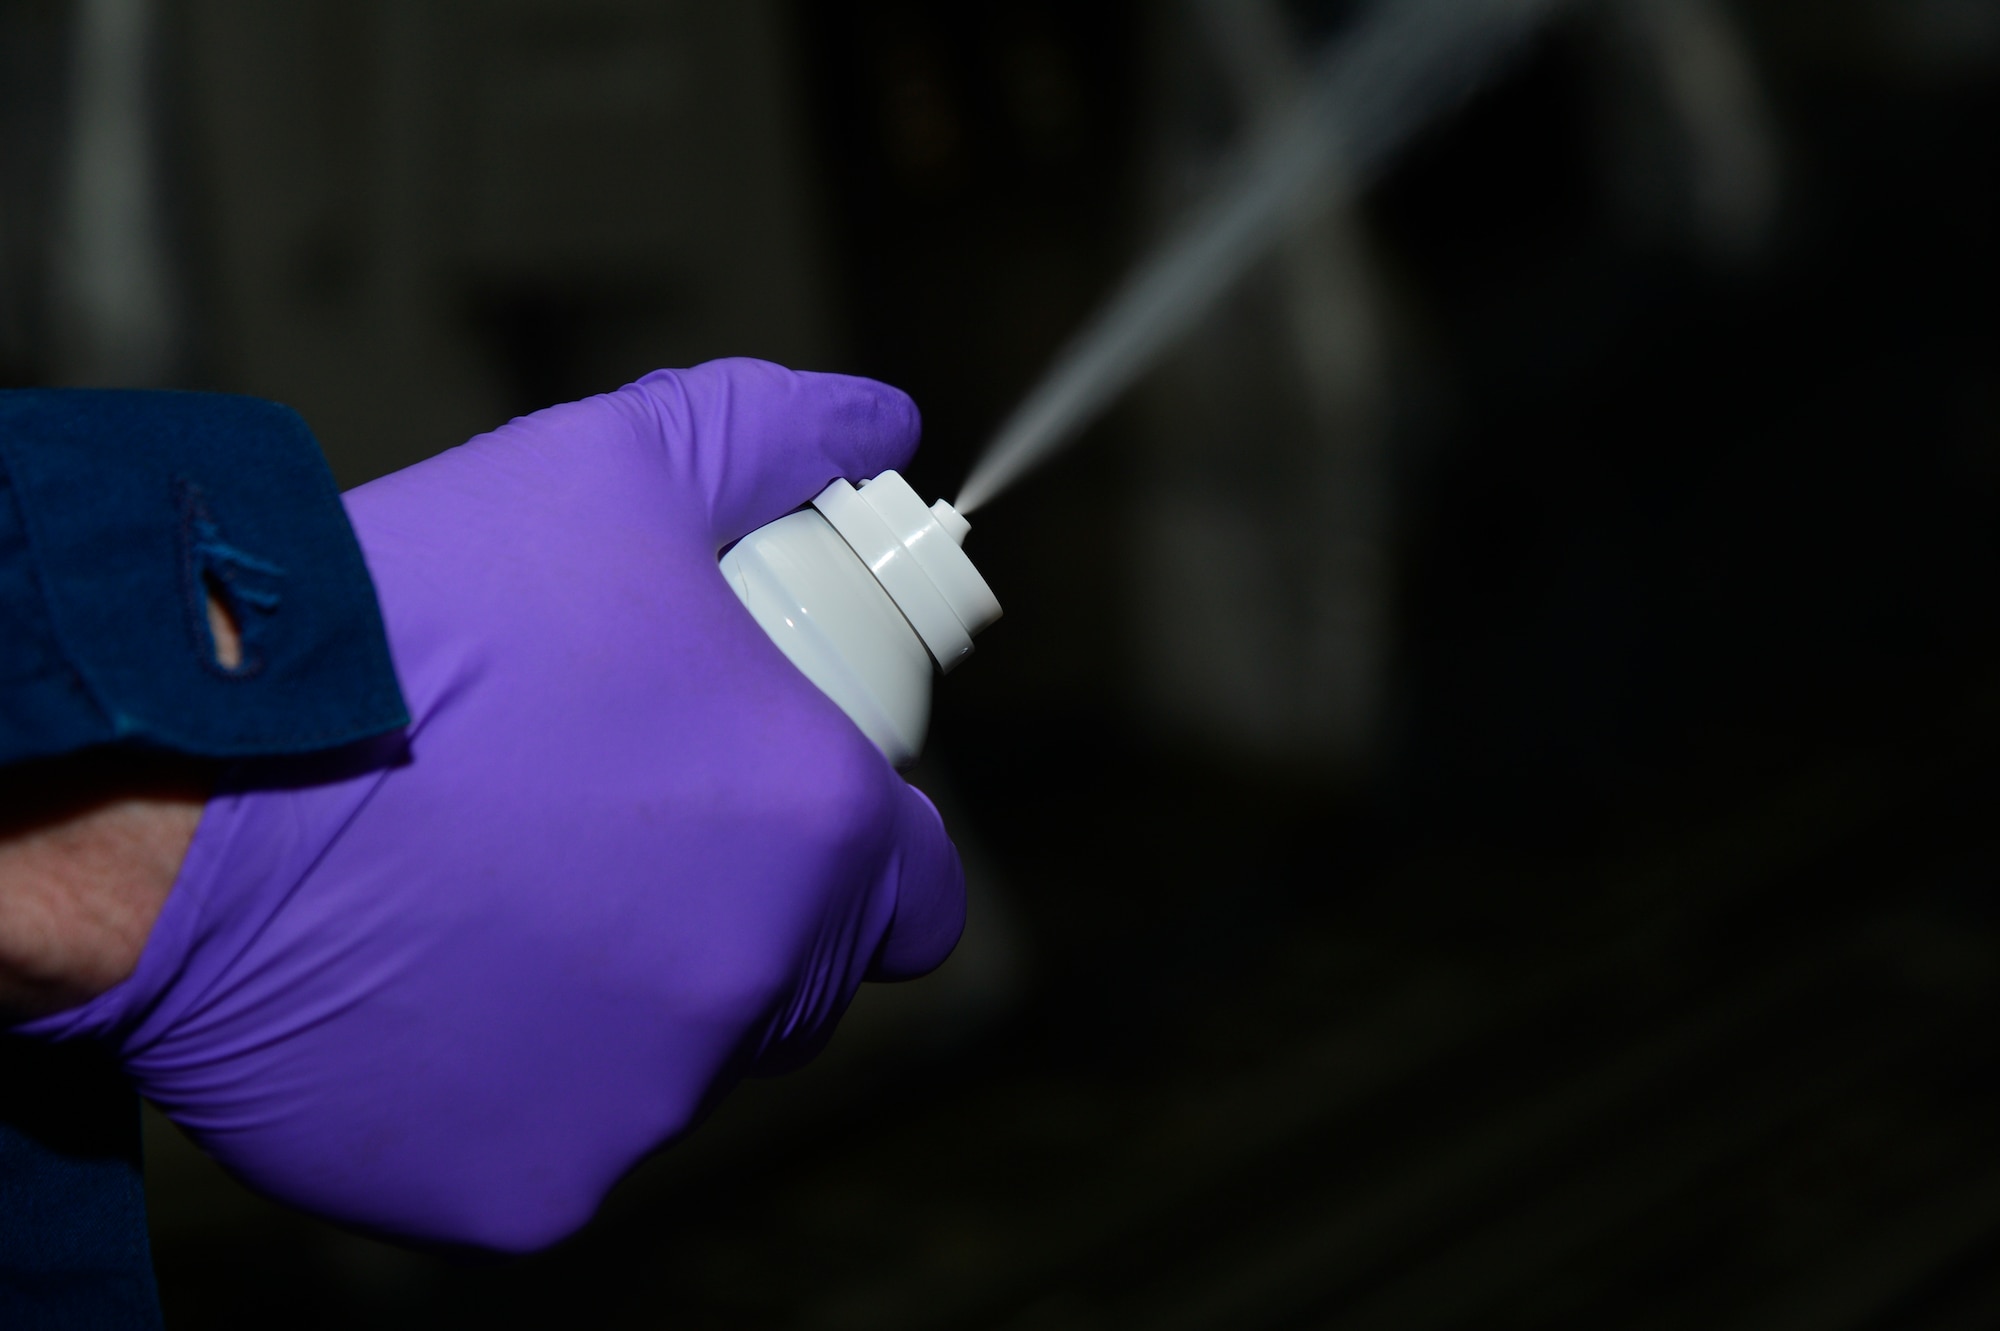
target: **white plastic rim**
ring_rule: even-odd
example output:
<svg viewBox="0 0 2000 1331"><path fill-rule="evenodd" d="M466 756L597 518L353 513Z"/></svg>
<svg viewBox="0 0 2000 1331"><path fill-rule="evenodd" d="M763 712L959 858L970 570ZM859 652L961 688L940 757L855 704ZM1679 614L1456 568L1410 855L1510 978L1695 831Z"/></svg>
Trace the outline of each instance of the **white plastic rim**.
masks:
<svg viewBox="0 0 2000 1331"><path fill-rule="evenodd" d="M960 546L971 525L944 501L927 507L900 474L890 469L865 482L857 489L842 479L831 483L813 502L876 575L920 635L943 671L954 669L972 650L972 636L992 624L1002 613L997 599Z"/></svg>
<svg viewBox="0 0 2000 1331"><path fill-rule="evenodd" d="M843 480L834 482L813 501L814 507L846 542L884 588L941 667L948 670L972 650L971 637L949 603L908 548L860 492Z"/></svg>
<svg viewBox="0 0 2000 1331"><path fill-rule="evenodd" d="M859 495L881 516L949 604L969 635L976 635L1000 616L1002 608L961 547L971 524L943 499L928 508L902 477L892 469L860 485Z"/></svg>

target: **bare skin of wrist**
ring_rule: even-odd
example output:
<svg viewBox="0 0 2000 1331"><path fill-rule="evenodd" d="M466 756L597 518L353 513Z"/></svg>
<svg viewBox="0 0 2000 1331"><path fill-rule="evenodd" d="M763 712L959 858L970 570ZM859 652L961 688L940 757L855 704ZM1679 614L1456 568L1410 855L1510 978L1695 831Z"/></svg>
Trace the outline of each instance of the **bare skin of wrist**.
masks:
<svg viewBox="0 0 2000 1331"><path fill-rule="evenodd" d="M0 1014L16 1019L63 1010L96 996L131 975L187 853L213 780L209 766L192 759L120 749L105 749L0 769Z"/></svg>

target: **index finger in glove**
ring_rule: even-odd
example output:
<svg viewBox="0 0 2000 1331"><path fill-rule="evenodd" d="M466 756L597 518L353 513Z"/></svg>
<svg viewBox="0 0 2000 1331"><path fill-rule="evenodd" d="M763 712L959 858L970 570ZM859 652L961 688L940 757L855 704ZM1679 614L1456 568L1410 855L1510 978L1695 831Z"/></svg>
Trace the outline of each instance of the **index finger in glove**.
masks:
<svg viewBox="0 0 2000 1331"><path fill-rule="evenodd" d="M809 501L833 479L863 479L905 464L916 449L921 422L913 401L902 391L872 380L843 375L796 371L755 359L725 359L684 370L660 370L646 376L624 391L643 393L659 416L675 469L706 502L711 535L718 549Z"/></svg>

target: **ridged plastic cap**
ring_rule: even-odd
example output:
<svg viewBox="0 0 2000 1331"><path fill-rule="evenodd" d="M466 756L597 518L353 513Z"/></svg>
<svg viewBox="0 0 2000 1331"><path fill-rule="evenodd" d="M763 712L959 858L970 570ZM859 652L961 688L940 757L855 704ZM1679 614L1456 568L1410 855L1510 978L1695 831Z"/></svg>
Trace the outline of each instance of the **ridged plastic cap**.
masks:
<svg viewBox="0 0 2000 1331"><path fill-rule="evenodd" d="M945 501L927 507L901 476L892 469L862 483L859 490L844 480L835 480L812 503L870 569L926 645L941 670L950 671L972 651L972 638L1002 614L997 598L960 547L971 524Z"/></svg>

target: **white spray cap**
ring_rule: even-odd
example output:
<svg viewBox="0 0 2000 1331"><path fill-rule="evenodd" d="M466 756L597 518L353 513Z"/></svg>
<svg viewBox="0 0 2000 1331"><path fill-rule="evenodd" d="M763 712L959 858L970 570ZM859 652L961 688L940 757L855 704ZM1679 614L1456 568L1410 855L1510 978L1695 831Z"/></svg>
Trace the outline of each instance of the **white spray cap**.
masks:
<svg viewBox="0 0 2000 1331"><path fill-rule="evenodd" d="M1002 608L961 547L971 524L943 499L928 508L899 473L888 470L857 487L836 479L812 503L865 563L918 634L941 669L948 672L972 652L972 637L999 617Z"/></svg>

